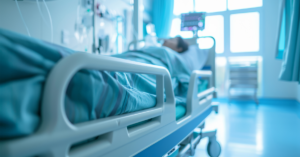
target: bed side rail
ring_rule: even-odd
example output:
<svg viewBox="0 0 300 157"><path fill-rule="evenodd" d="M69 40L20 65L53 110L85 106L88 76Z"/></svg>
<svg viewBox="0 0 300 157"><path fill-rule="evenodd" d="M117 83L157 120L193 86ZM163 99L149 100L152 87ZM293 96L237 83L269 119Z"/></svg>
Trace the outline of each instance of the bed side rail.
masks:
<svg viewBox="0 0 300 157"><path fill-rule="evenodd" d="M213 96L213 95L215 91L215 88L210 86L209 87L208 89L200 93L198 93L198 83L199 77L204 78L208 78L210 81L211 84L212 71L204 71L194 70L191 76L188 90L187 101L187 115L192 114L192 112L198 112L197 109L198 108L203 104L205 104L214 97Z"/></svg>
<svg viewBox="0 0 300 157"><path fill-rule="evenodd" d="M106 136L96 144L89 146L87 150L77 150L74 152L69 152L70 146L74 143L97 136L107 133L107 132L126 127L129 125L145 120L162 115L166 107L169 108L173 108L174 116L175 118L175 101L174 94L171 82L171 78L168 70L162 67L135 62L127 60L111 57L85 53L76 53L60 60L51 71L46 81L42 104L42 121L41 126L37 132L31 136L18 139L0 142L0 154L4 156L32 156L46 152L46 156L87 156L99 154L100 151L112 143L110 136ZM156 75L156 83L157 105L153 108L124 115L115 116L107 118L74 125L70 123L65 113L64 101L66 89L69 82L76 72L82 69L88 69L112 71L149 74ZM166 100L164 103L164 90L165 88ZM145 129L148 130L152 128L150 127Z"/></svg>

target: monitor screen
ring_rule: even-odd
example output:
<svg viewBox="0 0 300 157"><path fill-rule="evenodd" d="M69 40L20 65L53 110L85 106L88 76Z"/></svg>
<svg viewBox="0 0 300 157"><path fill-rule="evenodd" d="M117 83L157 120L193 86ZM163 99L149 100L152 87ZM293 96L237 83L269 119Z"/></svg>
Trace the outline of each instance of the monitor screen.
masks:
<svg viewBox="0 0 300 157"><path fill-rule="evenodd" d="M196 13L187 13L181 14L181 31L191 31L204 30L205 26L205 12L200 12Z"/></svg>

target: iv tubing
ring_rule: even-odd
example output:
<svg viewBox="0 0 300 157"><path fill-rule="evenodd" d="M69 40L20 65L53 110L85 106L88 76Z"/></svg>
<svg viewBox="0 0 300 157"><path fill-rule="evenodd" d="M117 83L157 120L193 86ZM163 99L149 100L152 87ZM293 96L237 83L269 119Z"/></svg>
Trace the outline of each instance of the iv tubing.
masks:
<svg viewBox="0 0 300 157"><path fill-rule="evenodd" d="M53 25L51 15L47 5L45 1L46 0L43 0L45 6L49 17L51 30L51 42L53 42Z"/></svg>
<svg viewBox="0 0 300 157"><path fill-rule="evenodd" d="M17 1L19 0L15 0L16 4L18 10L23 23L25 27L29 37L31 37L29 30L26 24L22 14L19 6Z"/></svg>
<svg viewBox="0 0 300 157"><path fill-rule="evenodd" d="M36 1L38 8L40 14L45 24L47 24L45 17L43 15L38 1L40 0L36 0Z"/></svg>

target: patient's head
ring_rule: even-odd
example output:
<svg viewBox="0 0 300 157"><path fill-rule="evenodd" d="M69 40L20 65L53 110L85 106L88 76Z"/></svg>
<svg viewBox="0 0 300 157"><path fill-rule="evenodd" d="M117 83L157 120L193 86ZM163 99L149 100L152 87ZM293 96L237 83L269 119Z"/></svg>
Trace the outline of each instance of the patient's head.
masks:
<svg viewBox="0 0 300 157"><path fill-rule="evenodd" d="M163 46L165 46L170 48L175 51L178 51L176 52L181 53L187 50L188 50L189 45L188 44L187 42L182 39L182 37L178 36L178 37L167 39L164 41Z"/></svg>

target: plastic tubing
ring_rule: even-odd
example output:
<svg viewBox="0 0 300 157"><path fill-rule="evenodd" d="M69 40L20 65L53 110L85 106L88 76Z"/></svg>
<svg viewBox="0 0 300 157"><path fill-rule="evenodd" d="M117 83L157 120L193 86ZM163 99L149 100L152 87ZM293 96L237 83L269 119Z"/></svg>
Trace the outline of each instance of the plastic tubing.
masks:
<svg viewBox="0 0 300 157"><path fill-rule="evenodd" d="M31 35L27 26L24 19L19 6L18 1L19 0L15 0L16 5L21 18L24 25L26 29L28 36L31 37Z"/></svg>

